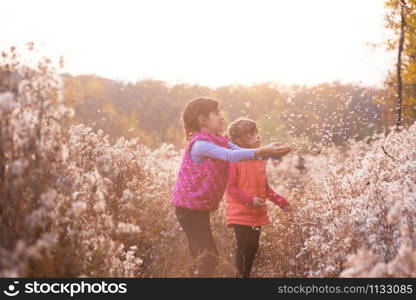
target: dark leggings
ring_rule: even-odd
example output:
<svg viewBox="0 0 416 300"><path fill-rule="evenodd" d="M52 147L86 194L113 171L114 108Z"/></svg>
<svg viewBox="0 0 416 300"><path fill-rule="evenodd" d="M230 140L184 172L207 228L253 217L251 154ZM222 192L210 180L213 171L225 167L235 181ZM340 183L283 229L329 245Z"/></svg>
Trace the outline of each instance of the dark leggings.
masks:
<svg viewBox="0 0 416 300"><path fill-rule="evenodd" d="M210 225L210 216L209 212L195 211L180 207L175 207L177 218L188 240L189 248L192 257L197 259L196 264L191 266L190 271L193 277L210 277L214 273L217 262L218 251L215 244Z"/></svg>
<svg viewBox="0 0 416 300"><path fill-rule="evenodd" d="M261 230L261 227L257 226L251 226L232 224L234 229L237 243L236 258L236 266L240 276L244 278L249 277L255 256L258 248L259 242L259 238Z"/></svg>

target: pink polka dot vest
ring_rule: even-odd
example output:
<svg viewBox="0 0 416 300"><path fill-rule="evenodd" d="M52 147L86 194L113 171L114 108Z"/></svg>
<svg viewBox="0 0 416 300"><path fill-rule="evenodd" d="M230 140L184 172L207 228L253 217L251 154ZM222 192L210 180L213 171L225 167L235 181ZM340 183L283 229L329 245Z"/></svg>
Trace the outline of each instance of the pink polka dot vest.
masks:
<svg viewBox="0 0 416 300"><path fill-rule="evenodd" d="M215 135L205 131L199 131L192 136L186 147L183 159L179 169L176 183L173 188L171 203L176 206L183 207L193 210L204 211L213 211L217 209L224 194L228 178L228 162L207 157L202 161L198 163L194 162L191 158L191 146L198 140L205 140L229 149L227 137Z"/></svg>

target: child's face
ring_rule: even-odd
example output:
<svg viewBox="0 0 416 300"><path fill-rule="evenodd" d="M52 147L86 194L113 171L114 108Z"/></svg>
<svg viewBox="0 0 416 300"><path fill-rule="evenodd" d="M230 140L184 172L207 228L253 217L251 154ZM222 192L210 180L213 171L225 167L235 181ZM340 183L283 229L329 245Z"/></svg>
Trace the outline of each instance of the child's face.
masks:
<svg viewBox="0 0 416 300"><path fill-rule="evenodd" d="M240 138L238 138L239 145L245 148L257 148L260 146L261 138L259 134L258 133L257 128L255 131L247 133L246 135Z"/></svg>
<svg viewBox="0 0 416 300"><path fill-rule="evenodd" d="M224 118L218 109L214 111L210 112L208 116L206 117L201 118L201 121L202 129L210 130L208 131L218 134L222 133L224 130Z"/></svg>

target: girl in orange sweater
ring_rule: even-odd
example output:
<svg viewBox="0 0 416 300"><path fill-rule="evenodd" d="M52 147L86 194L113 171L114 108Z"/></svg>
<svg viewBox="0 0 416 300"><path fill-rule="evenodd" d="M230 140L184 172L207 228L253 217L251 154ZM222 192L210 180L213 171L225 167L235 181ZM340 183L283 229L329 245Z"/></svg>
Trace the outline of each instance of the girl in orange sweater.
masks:
<svg viewBox="0 0 416 300"><path fill-rule="evenodd" d="M279 206L285 211L290 211L291 209L287 199L275 193L268 184L265 165L266 165L266 160L249 160L232 163L229 163L229 174L227 186L225 194L226 204L226 220L227 226L234 228L237 243L236 258L236 267L241 277L249 277L252 265L258 248L261 226L268 224L269 222L267 211L266 200L270 200ZM258 133L256 121L244 118L240 118L229 125L228 130L228 137L232 143L245 148L257 148L260 144L260 137ZM287 146L285 153L279 156L280 158L292 150Z"/></svg>

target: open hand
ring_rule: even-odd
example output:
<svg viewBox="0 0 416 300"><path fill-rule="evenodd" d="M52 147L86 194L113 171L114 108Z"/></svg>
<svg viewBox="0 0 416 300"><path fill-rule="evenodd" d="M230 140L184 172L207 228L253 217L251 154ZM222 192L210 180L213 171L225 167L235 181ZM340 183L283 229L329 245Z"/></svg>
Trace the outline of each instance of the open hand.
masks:
<svg viewBox="0 0 416 300"><path fill-rule="evenodd" d="M282 143L276 142L271 142L267 147L270 152L270 155L274 155L280 157L282 157L287 154L292 150L290 149L292 148L283 146Z"/></svg>
<svg viewBox="0 0 416 300"><path fill-rule="evenodd" d="M254 197L253 200L253 206L256 207L260 207L265 205L266 203L267 202L263 199L258 197Z"/></svg>

